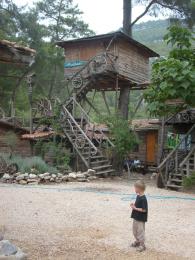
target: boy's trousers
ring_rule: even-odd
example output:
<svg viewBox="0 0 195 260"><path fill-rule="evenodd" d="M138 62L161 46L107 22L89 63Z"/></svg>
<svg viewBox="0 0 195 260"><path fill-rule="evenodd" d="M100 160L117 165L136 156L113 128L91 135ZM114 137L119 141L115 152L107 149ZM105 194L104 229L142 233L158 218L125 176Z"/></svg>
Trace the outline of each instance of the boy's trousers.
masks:
<svg viewBox="0 0 195 260"><path fill-rule="evenodd" d="M138 242L142 245L144 245L145 241L145 222L138 221L134 219L133 222L133 234L137 242Z"/></svg>

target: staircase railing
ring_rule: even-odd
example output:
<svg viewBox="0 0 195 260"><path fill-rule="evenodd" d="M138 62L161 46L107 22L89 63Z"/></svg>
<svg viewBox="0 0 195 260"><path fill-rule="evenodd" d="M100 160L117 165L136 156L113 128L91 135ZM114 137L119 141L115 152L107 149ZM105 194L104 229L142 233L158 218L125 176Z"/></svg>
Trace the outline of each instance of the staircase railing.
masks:
<svg viewBox="0 0 195 260"><path fill-rule="evenodd" d="M90 125L91 123L94 124L94 122L92 122L89 116L83 108L76 100L75 98L71 98L71 99L73 103L73 108L76 110L77 107L79 110L79 111L77 110L76 112L79 112L79 116L81 119L81 125L82 129L84 127L83 122L85 122L85 124ZM96 134L97 132L101 134L101 139L105 141L109 146L113 147L115 146L114 144L106 134L100 129L94 129L92 130L94 131L95 130ZM98 138L94 138L99 144L101 147L101 141L98 140ZM92 134L92 138L90 139L93 139L94 135L94 133L93 133Z"/></svg>
<svg viewBox="0 0 195 260"><path fill-rule="evenodd" d="M170 177L170 175L173 171L176 173L178 173L180 168L180 162L183 161L188 154L191 149L189 141L189 137L195 128L195 123L183 138L182 138L175 148L175 149L170 152L166 158L162 161L158 167L158 170L161 174L164 184L165 182L166 184ZM185 145L184 146L184 147L181 146Z"/></svg>
<svg viewBox="0 0 195 260"><path fill-rule="evenodd" d="M98 150L93 143L87 136L83 130L65 106L62 106L63 110L61 115L61 119L60 121L64 131L68 138L71 143L87 167L91 166L90 165L90 157L94 155L98 152ZM84 151L86 154L85 158L83 155Z"/></svg>

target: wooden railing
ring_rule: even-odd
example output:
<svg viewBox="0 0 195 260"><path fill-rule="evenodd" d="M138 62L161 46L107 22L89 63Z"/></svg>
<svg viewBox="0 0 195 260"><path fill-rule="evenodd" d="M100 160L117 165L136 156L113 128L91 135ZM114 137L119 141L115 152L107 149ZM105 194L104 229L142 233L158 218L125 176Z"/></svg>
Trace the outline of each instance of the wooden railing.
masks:
<svg viewBox="0 0 195 260"><path fill-rule="evenodd" d="M178 173L181 165L180 164L186 157L189 153L190 153L191 149L189 141L189 137L194 130L195 128L195 123L188 132L180 141L177 145L160 164L158 167L158 171L160 172L163 179L163 182L166 183L169 179L170 175L173 171L176 173ZM181 147L184 145L184 148Z"/></svg>
<svg viewBox="0 0 195 260"><path fill-rule="evenodd" d="M104 142L108 144L108 146L114 147L115 146L113 142L110 139L102 130L103 129L95 129L95 124L96 123L92 122L89 116L83 108L76 100L75 98L71 98L73 105L73 111L75 111L77 117L78 116L81 120L81 124L80 124L83 129L84 127L84 122L89 126L91 124L93 124L94 126L92 130L92 138L90 139L95 139L99 144L101 148L101 141L102 140L104 140ZM95 132L101 134L101 140L100 141L98 138L95 138Z"/></svg>

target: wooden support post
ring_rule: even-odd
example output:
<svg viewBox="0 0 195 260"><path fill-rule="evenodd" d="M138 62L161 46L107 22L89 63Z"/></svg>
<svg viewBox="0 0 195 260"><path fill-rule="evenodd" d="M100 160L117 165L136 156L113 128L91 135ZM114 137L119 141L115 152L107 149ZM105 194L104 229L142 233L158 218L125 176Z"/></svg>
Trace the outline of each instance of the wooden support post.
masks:
<svg viewBox="0 0 195 260"><path fill-rule="evenodd" d="M86 97L85 98L86 102L91 106L91 109L92 107L94 111L99 115L101 115L101 114L94 106L91 102L92 101L88 101L90 100Z"/></svg>
<svg viewBox="0 0 195 260"><path fill-rule="evenodd" d="M104 101L109 115L111 114L108 103L106 98L105 91L101 91L102 95Z"/></svg>
<svg viewBox="0 0 195 260"><path fill-rule="evenodd" d="M118 75L117 73L116 80L115 94L115 113L117 116L118 112Z"/></svg>

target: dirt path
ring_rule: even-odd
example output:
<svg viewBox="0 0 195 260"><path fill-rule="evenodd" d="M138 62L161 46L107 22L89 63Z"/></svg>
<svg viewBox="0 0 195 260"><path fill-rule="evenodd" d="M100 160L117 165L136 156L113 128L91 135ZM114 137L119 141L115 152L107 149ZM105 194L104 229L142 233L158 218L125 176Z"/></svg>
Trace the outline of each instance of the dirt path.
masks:
<svg viewBox="0 0 195 260"><path fill-rule="evenodd" d="M195 196L170 191L162 190L149 186L147 190L150 210L149 215L149 221L147 225L147 244L148 250L142 254L137 253L129 246L133 238L132 236L129 203L133 197L133 188L131 184L125 183L109 182L105 183L101 182L83 184L81 183L72 183L56 186L40 186L28 187L9 185L0 185L0 193L1 197L0 204L0 228L5 229L5 237L9 239L28 253L30 259L60 259L75 260L92 259L96 260L119 259L132 259L165 260L195 259Z"/></svg>

